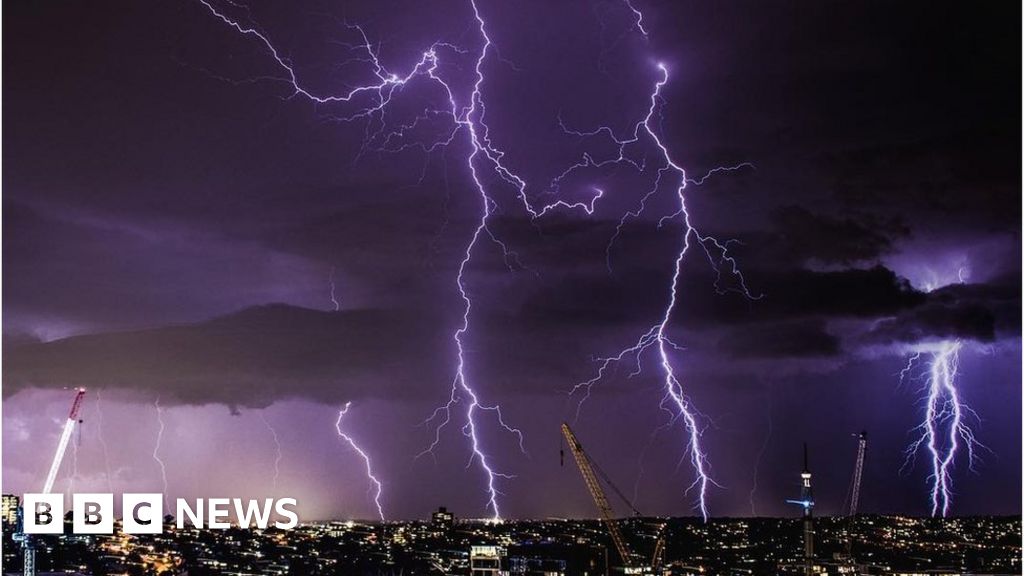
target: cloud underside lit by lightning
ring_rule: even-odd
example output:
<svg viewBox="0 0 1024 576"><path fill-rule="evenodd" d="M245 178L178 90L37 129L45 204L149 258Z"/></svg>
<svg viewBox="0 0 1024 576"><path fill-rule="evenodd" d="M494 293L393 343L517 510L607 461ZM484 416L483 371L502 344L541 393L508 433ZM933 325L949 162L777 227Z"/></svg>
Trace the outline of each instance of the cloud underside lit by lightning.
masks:
<svg viewBox="0 0 1024 576"><path fill-rule="evenodd" d="M365 468L365 473L372 486L371 490L374 502L379 519L383 522L385 518L381 501L383 486L380 480L375 476L369 455L354 441L354 439L342 430L342 419L346 416L351 405L350 401L339 411L335 426L337 435L345 441L351 449L355 451L363 461Z"/></svg>
<svg viewBox="0 0 1024 576"><path fill-rule="evenodd" d="M282 74L276 80L286 83L294 97L302 97L318 105L329 105L342 110L331 119L348 122L366 119L368 127L364 148L392 151L414 148L429 153L459 141L468 147L464 162L478 201L478 218L461 256L454 283L462 302L461 322L452 335L455 372L447 401L433 412L427 422L436 423L432 442L423 453L433 453L446 426L458 416L471 453L467 466L478 465L486 484L485 507L496 521L501 518L499 481L513 477L495 466L493 455L486 450L483 438L488 424L513 435L525 453L523 433L507 423L498 404L486 401L471 375L466 346L472 327L473 298L466 279L482 240L494 243L510 261L516 257L490 227L490 218L498 206L494 186L509 187L528 218L537 219L557 210L593 215L606 191L594 186L589 201L566 201L556 197L561 183L578 170L628 166L643 174L654 173L653 183L634 209L623 215L607 249L610 269L612 247L625 222L643 216L649 200L659 192L672 190L676 210L660 217L659 227L674 222L683 228L663 314L640 339L615 357L604 359L595 378L573 389L585 389L584 400L612 363L634 356L639 372L643 353L653 350L664 386L662 408L671 412L673 421L682 420L688 435L684 448L697 477L690 487L697 493L696 507L707 518L706 492L711 481L706 456L701 445L702 420L687 397L673 364L677 347L668 336L679 293L679 281L685 256L695 243L705 255L717 274L716 289L735 291L752 298L734 260L728 253L729 244L700 233L691 223L684 192L688 184L699 185L717 173L752 167L748 164L716 168L697 179L690 179L673 157L656 129L664 87L670 79L667 66L657 64L658 77L650 90L644 92L651 102L644 117L635 123L628 134L621 136L605 125L590 131L571 130L562 124L567 133L585 142L613 143L618 154L602 159L588 153L549 182L541 194L533 193L527 181L505 163L505 153L492 141L487 123L484 92L486 63L497 56L485 19L474 0L469 0L478 44L470 50L437 40L401 73L390 71L360 25L344 24L359 41L351 47L369 70L368 80L335 94L322 94L304 85L291 62L259 27L249 22L249 15L237 19L228 14L239 6L231 3L220 9L208 0L198 0L214 16L240 35L251 38L267 51ZM431 87L442 95L443 103L428 109L409 124L388 127L384 112L414 81ZM439 66L444 59L471 59L472 83L462 87ZM439 118L446 125L430 138L405 141L420 125ZM647 37L643 13L627 0L634 32ZM652 149L659 160L655 166L639 159ZM535 199L554 197L554 201L538 204Z"/></svg>
<svg viewBox="0 0 1024 576"><path fill-rule="evenodd" d="M914 430L920 435L908 446L904 468L911 466L917 453L924 449L929 462L930 470L928 478L930 503L932 516L945 516L949 513L954 493L952 487L952 474L958 453L962 447L966 449L969 469L973 470L978 457L977 450L985 447L977 441L975 434L966 421L968 417L976 418L976 414L962 401L958 385L959 356L962 348L961 341L940 342L935 349L926 352L929 356L925 372L914 377L915 364L924 353L919 352L910 357L906 366L900 373L901 380L908 377L925 380L924 414L921 423Z"/></svg>

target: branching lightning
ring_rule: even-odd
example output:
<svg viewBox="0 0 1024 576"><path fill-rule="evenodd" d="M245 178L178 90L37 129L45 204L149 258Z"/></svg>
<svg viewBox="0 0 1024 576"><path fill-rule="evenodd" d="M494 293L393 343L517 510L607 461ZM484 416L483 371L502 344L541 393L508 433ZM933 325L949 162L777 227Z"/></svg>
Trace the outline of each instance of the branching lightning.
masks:
<svg viewBox="0 0 1024 576"><path fill-rule="evenodd" d="M370 458L366 452L356 444L354 440L342 430L341 424L344 417L348 412L352 402L348 402L339 412L335 425L338 436L344 440L360 457L364 461L366 475L372 485L373 499L379 518L383 522L385 518L381 502L381 497L383 486L379 479L374 474Z"/></svg>
<svg viewBox="0 0 1024 576"><path fill-rule="evenodd" d="M681 349L669 337L669 326L677 305L681 272L685 257L692 244L700 246L717 275L716 290L725 291L720 282L724 273L730 275L737 285L730 289L750 298L757 298L749 290L735 260L728 252L728 243L700 233L691 223L684 192L688 184L699 185L716 172L736 170L750 166L746 164L713 169L697 181L687 178L686 172L673 158L668 148L654 128L654 119L658 113L662 90L669 80L668 67L659 63L657 67L661 75L650 94L650 105L645 116L634 125L629 135L620 138L608 125L589 131L581 131L563 127L568 133L582 138L601 137L609 138L618 146L618 156L597 162L588 155L576 167L626 163L643 172L648 167L631 158L630 149L645 145L654 146L661 160L653 185L641 198L637 208L623 215L608 245L609 269L611 248L628 219L637 218L645 212L648 200L659 191L666 174L675 175L675 193L678 210L659 219L659 227L677 219L683 226L681 245L676 257L668 291L668 302L660 319L633 344L613 356L599 359L599 366L595 377L575 385L570 394L583 391L576 413L578 419L580 407L591 394L593 386L603 378L612 365L629 358L637 365L631 376L642 372L644 352L650 349L656 352L662 375L664 388L662 407L668 406L675 419L682 419L688 435L686 450L695 473L695 480L687 489L697 492L696 507L704 518L708 517L706 496L708 487L713 481L709 474L707 457L701 445L703 426L684 391L672 363L671 352Z"/></svg>
<svg viewBox="0 0 1024 576"><path fill-rule="evenodd" d="M436 412L435 416L444 413L445 417L438 430L450 421L450 410L463 392L466 397L466 423L464 430L471 439L472 455L487 477L488 505L496 518L500 518L495 478L506 475L495 472L483 450L478 432L477 416L481 410L496 413L499 424L522 439L521 433L505 424L497 405L482 405L476 391L468 381L464 345L464 339L469 330L472 301L465 284L465 275L479 240L483 234L499 245L508 258L510 253L507 248L487 227L494 203L485 188L477 171L477 163L483 158L492 163L492 167L505 181L523 182L500 164L502 153L489 144L486 125L482 123L484 108L481 90L484 80L483 66L492 45L482 17L474 2L472 6L482 43L475 65L476 78L465 104L460 105L453 88L438 72L439 53L446 52L462 56L466 51L447 43L436 42L423 52L421 57L404 75L388 72L360 26L347 26L362 38L358 48L372 69L373 77L369 83L358 85L343 94L320 96L303 87L289 61L281 55L267 36L254 27L244 25L219 10L206 0L199 0L211 13L240 34L256 38L270 53L286 77L281 79L289 84L295 96L301 96L319 104L355 104L357 99L366 98L370 103L358 107L355 111L336 118L342 122L380 117L392 98L414 79L428 80L441 88L448 101L444 109L428 110L411 125L404 126L385 134L382 121L380 130L371 133L368 122L365 148L372 142L381 148L393 151L413 146L429 152L452 143L460 132L466 133L471 149L465 160L480 200L481 210L478 223L465 249L456 280L456 286L464 304L462 324L452 336L456 351L456 373L450 401ZM397 146L391 144L419 122L435 114L450 119L451 128L435 141Z"/></svg>
<svg viewBox="0 0 1024 576"><path fill-rule="evenodd" d="M928 478L932 516L945 516L949 513L953 495L952 484L952 470L961 444L967 451L968 466L973 470L977 459L976 450L985 446L977 441L975 434L965 421L968 415L977 416L961 399L957 385L959 357L962 346L960 341L940 342L935 349L929 351L930 357L927 367L925 390L925 410L922 423L913 429L921 434L908 446L904 467L911 465L916 455L922 448L926 450L931 468ZM915 362L922 354L916 353L901 372L902 379L913 371Z"/></svg>
<svg viewBox="0 0 1024 576"><path fill-rule="evenodd" d="M528 191L528 182L504 162L505 153L492 140L485 119L485 68L489 59L502 60L488 33L487 23L474 0L469 0L480 46L471 50L440 41L434 42L403 73L391 72L382 62L363 29L357 25L344 24L359 40L347 46L356 53L351 61L365 63L370 72L369 80L335 94L319 94L303 84L290 61L257 26L244 24L207 0L198 1L214 16L241 35L252 38L268 51L282 75L271 79L288 85L292 98L301 97L319 105L329 105L348 109L330 118L340 122L367 121L363 150L393 152L415 148L427 154L446 147L462 136L469 148L464 160L479 202L478 219L462 253L454 283L463 304L460 324L452 334L455 372L447 402L435 410L427 422L437 422L432 443L422 454L431 453L440 441L442 430L453 420L453 408L461 407L462 431L470 442L471 455L467 466L478 465L486 479L486 507L497 521L501 518L498 480L512 477L496 468L483 443L483 415L490 414L496 427L513 435L525 453L523 433L507 423L498 404L485 402L470 375L467 354L474 300L466 279L482 239L491 241L502 251L507 263L518 263L517 256L488 226L498 204L487 184L488 174L514 190L524 212L535 220L555 210L575 211L592 216L606 192L594 186L589 201L556 200L546 204L535 204ZM703 426L684 392L672 363L671 353L679 349L670 339L669 332L677 302L682 264L691 244L698 244L717 274L716 289L737 291L753 299L734 260L729 254L730 241L721 242L696 230L691 224L683 192L688 184L699 185L716 173L751 167L748 163L713 169L699 179L688 179L685 171L673 158L655 127L663 88L670 78L667 66L658 63L659 77L649 95L650 105L645 116L634 125L631 134L620 138L609 126L586 132L564 129L580 139L610 138L618 149L618 156L599 160L588 154L550 181L543 196L556 195L563 180L576 170L626 164L645 174L648 164L630 155L652 146L660 160L653 186L642 197L637 208L624 214L608 246L609 269L613 244L627 221L643 215L649 199L662 189L663 180L674 180L676 211L659 219L659 226L678 221L684 228L662 316L635 344L611 358L604 359L595 378L574 388L587 390L583 400L612 364L632 356L640 372L644 351L656 352L664 385L664 399L675 419L682 419L689 434L686 451L696 472L697 507L707 517L706 493L710 478L700 439ZM445 101L442 106L427 106L412 121L395 126L384 119L389 104L415 82L438 88ZM472 58L473 82L463 90L438 67L443 58ZM643 13L627 0L626 5L633 16L633 29L647 37ZM447 126L428 139L415 138L417 131L440 120ZM724 289L720 281L729 276L736 286Z"/></svg>
<svg viewBox="0 0 1024 576"><path fill-rule="evenodd" d="M907 364L900 371L898 375L899 377L899 385L902 386L908 379L912 377L912 372L916 363L920 358L922 352L918 351L908 357Z"/></svg>

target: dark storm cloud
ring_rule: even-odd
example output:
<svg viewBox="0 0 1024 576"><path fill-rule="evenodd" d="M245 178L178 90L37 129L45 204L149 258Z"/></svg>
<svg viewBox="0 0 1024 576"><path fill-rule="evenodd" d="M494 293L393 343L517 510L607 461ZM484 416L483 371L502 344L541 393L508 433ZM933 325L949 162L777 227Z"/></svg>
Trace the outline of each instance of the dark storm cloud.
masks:
<svg viewBox="0 0 1024 576"><path fill-rule="evenodd" d="M242 234L259 234L266 248L331 263L355 281L339 285L349 312L333 314L286 306L254 309L206 322L127 333L103 334L32 346L10 346L5 382L10 392L26 386L113 385L166 395L168 401L256 406L293 396L328 402L383 393L395 399L412 398L443 390L449 377L450 329L459 305L452 277L474 221L461 216L444 220L444 204L429 195L411 195L409 201L426 209L408 210L403 202L388 199L356 204L293 223L288 215ZM730 358L798 364L818 358L838 359L865 346L948 336L992 342L999 324L1009 336L1019 304L1011 273L1000 284L950 286L925 294L887 267L835 268L837 264L877 258L904 232L897 226L875 228L852 218L833 218L790 206L779 211L769 230L745 234L749 242L735 249L756 299L715 291L715 273L698 246L691 247L672 325L700 337L694 348L723 359L725 372ZM473 352L490 371L525 374L509 386L522 391L550 391L587 376L589 355L623 344L615 335L641 333L661 317L667 298L673 258L679 246L679 227L642 221L625 224L606 261L606 248L619 222L562 218L533 222L520 218L498 217L491 228L515 254L508 260L487 240L478 249L489 257L467 272L467 285L477 300ZM873 325L868 335L842 323L850 320ZM833 263L830 269L805 269L808 260ZM720 286L736 287L727 271ZM384 307L359 311L358 303ZM582 360L566 366L566 357Z"/></svg>
<svg viewBox="0 0 1024 576"><path fill-rule="evenodd" d="M871 331L871 338L886 343L898 342L907 343L926 341L932 339L955 339L960 338L971 339L982 342L989 342L995 339L994 320L992 312L984 307L968 305L928 305L901 315L895 319L881 321L877 327Z"/></svg>
<svg viewBox="0 0 1024 576"><path fill-rule="evenodd" d="M961 119L950 118L954 125L898 144L881 146L874 142L858 146L845 157L827 163L838 177L835 186L837 200L853 211L868 209L885 214L901 214L905 220L942 226L946 235L978 232L1019 231L1020 223L1011 199L1017 195L1017 187L1006 171L1019 164L1020 156L1011 146L992 146L990 127L956 125ZM979 142L978 146L965 147L964 142Z"/></svg>
<svg viewBox="0 0 1024 576"><path fill-rule="evenodd" d="M982 342L992 342L998 337L1014 338L1019 335L1021 308L1020 295L1014 278L1006 277L995 283L976 285L963 284L946 286L929 293L925 302L894 317L881 320L866 336L867 341L881 343L910 343L938 339L967 339Z"/></svg>
<svg viewBox="0 0 1024 576"><path fill-rule="evenodd" d="M800 267L806 251L794 252L779 250L780 243L771 241L776 231L750 234L757 247L736 249L737 259L753 298L747 298L733 292L721 293L715 289L716 273L699 246L691 247L680 282L679 317L682 323L694 326L753 323L803 317L840 318L870 318L888 315L923 303L926 296L890 269L880 265L864 268L814 270ZM614 230L614 223L598 224L581 223L556 229L569 236L570 241L546 240L559 251L540 261L548 278L543 287L524 302L521 311L527 317L557 321L608 322L656 316L664 308L671 271L670 264L679 246L679 227L656 227L652 222L624 226L619 242L635 250L628 258L612 259L613 271L606 270L602 251ZM718 283L720 288L739 288L726 262ZM534 253L528 250L523 253L527 262ZM818 245L827 245L830 240L823 237ZM834 247L847 243L841 239ZM545 228L546 236L555 233Z"/></svg>
<svg viewBox="0 0 1024 576"><path fill-rule="evenodd" d="M4 381L7 393L29 386L116 386L163 396L169 402L258 406L293 396L332 403L355 397L384 395L395 400L419 398L443 390L450 375L450 329L454 316L443 314L456 300L451 278L421 277L426 255L451 272L453 250L424 250L396 237L392 257L377 268L379 287L394 286L394 293L382 301L431 302L432 313L412 312L416 307L329 313L281 305L254 308L205 322L140 331L77 337L50 343L4 341L7 360ZM952 285L925 294L884 266L821 271L792 267L766 271L762 262L747 279L764 297L753 299L715 292L712 270L701 253L694 251L681 285L674 325L699 337L695 347L713 356L784 363L854 354L863 346L955 337L990 343L999 333L1012 337L1021 305L1012 273L994 284ZM480 293L471 350L479 363L500 374L524 374L510 385L520 391L551 391L588 374L585 362L566 366L565 358L582 359L618 340L613 336L645 330L663 313L671 270L666 266L679 242L673 230L639 222L623 228L623 242L642 248L635 257L619 259L610 274L601 251L614 229L613 222L556 222L539 230L522 220L500 219L496 224L527 265L543 271L540 276L499 265L467 273L469 287ZM275 243L304 247L345 245L376 228L368 214L349 229L324 225L280 235ZM375 251L353 244L342 262L354 267L373 265ZM867 334L841 326L846 319L873 325ZM494 296L479 292L482 286L493 286Z"/></svg>
<svg viewBox="0 0 1024 576"><path fill-rule="evenodd" d="M5 283L5 331L29 333L47 339L96 331L157 326L168 323L200 320L248 305L279 301L308 306L328 303L326 290L330 266L300 255L267 248L265 243L192 224L155 217L129 217L102 210L36 201L20 201L4 196L3 256L4 270L13 281Z"/></svg>
<svg viewBox="0 0 1024 576"><path fill-rule="evenodd" d="M777 241L790 256L797 260L813 259L822 262L848 265L859 262L875 260L884 253L893 249L894 239L909 234L908 228L893 221L885 222L872 218L865 218L861 221L848 216L836 218L814 213L800 206L784 206L776 210L772 219L777 231Z"/></svg>
<svg viewBox="0 0 1024 576"><path fill-rule="evenodd" d="M824 321L818 319L801 321L766 323L728 332L718 343L718 348L728 355L743 358L795 358L832 357L838 355L841 351L839 338L827 331Z"/></svg>
<svg viewBox="0 0 1024 576"><path fill-rule="evenodd" d="M359 398L414 399L429 393L431 380L444 378L443 356L449 341L436 328L438 320L383 311L325 312L280 305L267 305L201 323L139 331L79 336L53 342L5 347L4 393L8 395L28 387L78 386L131 389L148 398L158 396L165 402L196 404L219 403L231 406L262 407L281 399L300 398L333 403Z"/></svg>
<svg viewBox="0 0 1024 576"><path fill-rule="evenodd" d="M761 305L764 314L782 316L808 316L869 318L915 306L925 301L923 295L910 286L909 282L883 266L876 266L866 269L852 269L833 271L791 270L764 280L764 302L754 304Z"/></svg>
<svg viewBox="0 0 1024 576"><path fill-rule="evenodd" d="M889 236L879 230L812 214L805 210L790 210L788 219L819 223L800 232L797 224L791 233L801 241L793 243L782 236L784 217L777 220L773 231L749 235L764 240L752 249L738 248L748 285L757 298L749 299L735 293L720 294L713 288L715 277L698 248L694 251L682 277L674 325L696 332L718 334L718 352L741 357L786 359L855 353L866 344L906 342L941 337L956 337L984 342L992 341L998 333L1011 338L1019 326L1018 277L1011 271L990 284L952 285L928 293L913 287L907 279L879 263L869 267L819 270L802 268L803 259L813 257L823 261L874 259L891 246ZM547 330L570 326L600 328L614 333L616 326L634 325L646 318L652 323L663 309L670 272L663 263L672 256L671 234L639 224L625 228L625 241L648 246L609 273L600 264L570 250L562 251L564 269L521 304L520 315ZM578 240L583 235L609 235L610 226L592 225L588 231L582 224L561 231L573 230L570 245L579 248L590 242ZM545 262L545 269L558 266L560 262ZM862 333L864 325L872 326L869 336Z"/></svg>

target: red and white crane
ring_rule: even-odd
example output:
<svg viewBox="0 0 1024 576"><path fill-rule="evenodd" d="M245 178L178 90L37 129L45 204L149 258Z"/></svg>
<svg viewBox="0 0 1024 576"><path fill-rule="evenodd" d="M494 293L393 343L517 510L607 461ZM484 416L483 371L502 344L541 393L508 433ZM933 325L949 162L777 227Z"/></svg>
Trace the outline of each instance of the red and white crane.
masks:
<svg viewBox="0 0 1024 576"><path fill-rule="evenodd" d="M61 465L68 444L73 433L75 427L79 422L78 416L86 390L85 388L76 388L76 393L56 451L43 488L42 493L50 493Z"/></svg>
<svg viewBox="0 0 1024 576"><path fill-rule="evenodd" d="M76 426L80 421L78 416L86 390L80 387L75 389L75 394L68 418L64 425L61 437L43 488L42 493L47 494L51 492L62 462L68 444ZM21 526L19 526L19 533L14 536L15 540L21 542L23 553L23 576L36 576L35 555L35 547L31 535L21 533ZM23 509L20 514L25 514Z"/></svg>

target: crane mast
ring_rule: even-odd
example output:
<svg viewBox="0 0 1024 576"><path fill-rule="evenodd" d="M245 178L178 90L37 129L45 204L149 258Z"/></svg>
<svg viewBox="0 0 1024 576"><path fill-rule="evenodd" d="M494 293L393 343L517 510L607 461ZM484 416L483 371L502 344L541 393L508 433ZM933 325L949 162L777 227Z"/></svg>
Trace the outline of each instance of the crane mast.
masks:
<svg viewBox="0 0 1024 576"><path fill-rule="evenodd" d="M627 568L632 567L632 558L621 531L605 494L592 467L588 456L567 423L563 423L561 427L564 436L572 452L585 483L593 499L610 534L617 551L624 564Z"/></svg>

